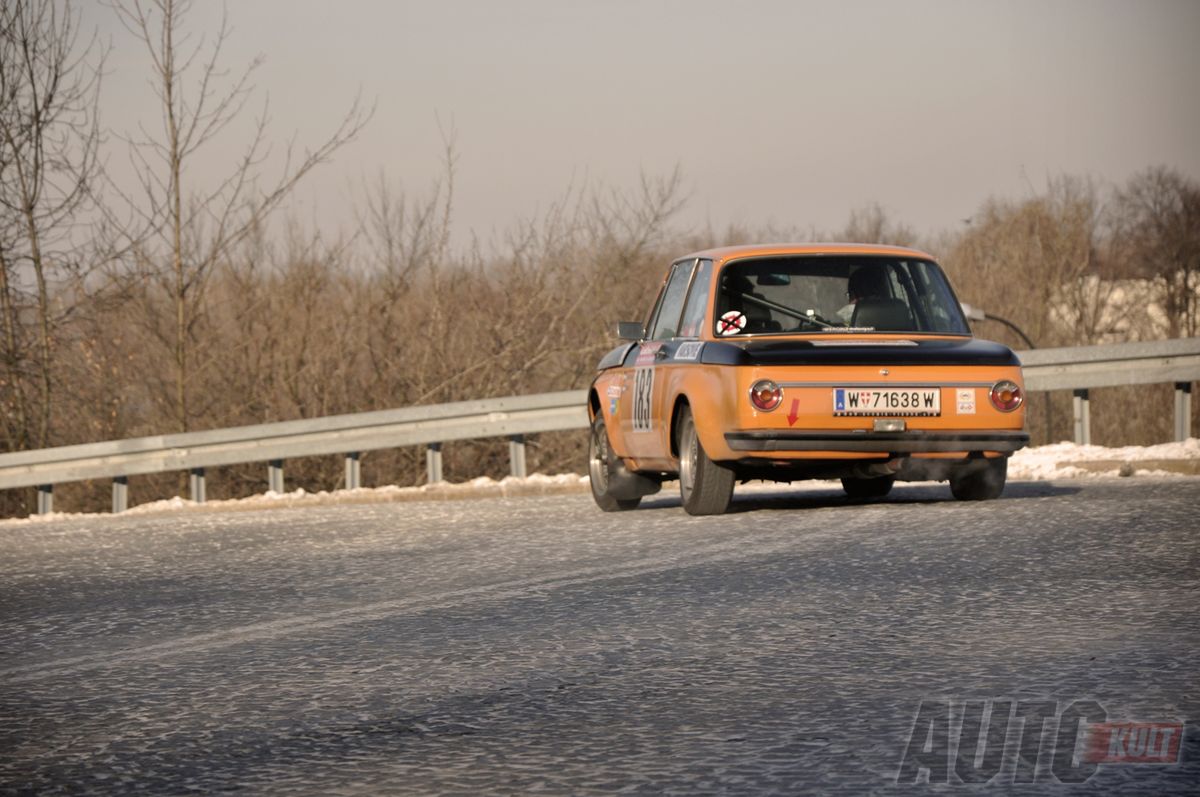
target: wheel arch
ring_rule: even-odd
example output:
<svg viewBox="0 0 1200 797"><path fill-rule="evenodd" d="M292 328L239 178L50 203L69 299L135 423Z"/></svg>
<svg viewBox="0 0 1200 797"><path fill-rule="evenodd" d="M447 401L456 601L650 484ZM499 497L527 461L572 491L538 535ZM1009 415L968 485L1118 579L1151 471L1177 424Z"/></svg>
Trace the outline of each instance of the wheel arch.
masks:
<svg viewBox="0 0 1200 797"><path fill-rule="evenodd" d="M601 412L601 406L598 392L594 386L589 389L588 402L588 408L589 422L593 421L596 416Z"/></svg>
<svg viewBox="0 0 1200 797"><path fill-rule="evenodd" d="M680 416L684 407L691 409L691 402L686 394L681 393L674 398L671 414L669 429L669 448L671 456L678 460L679 457L678 432L678 425Z"/></svg>

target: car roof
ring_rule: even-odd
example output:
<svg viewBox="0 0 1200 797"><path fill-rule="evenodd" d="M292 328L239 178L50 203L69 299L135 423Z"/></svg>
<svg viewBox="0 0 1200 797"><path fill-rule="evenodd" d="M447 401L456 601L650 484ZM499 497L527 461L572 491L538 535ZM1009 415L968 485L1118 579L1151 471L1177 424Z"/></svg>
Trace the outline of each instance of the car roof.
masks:
<svg viewBox="0 0 1200 797"><path fill-rule="evenodd" d="M935 260L932 256L919 250L900 246L854 243L819 243L773 243L753 244L714 248L692 253L681 259L699 258L710 259L719 264L730 260L748 257L786 255L860 255L901 257L912 259Z"/></svg>

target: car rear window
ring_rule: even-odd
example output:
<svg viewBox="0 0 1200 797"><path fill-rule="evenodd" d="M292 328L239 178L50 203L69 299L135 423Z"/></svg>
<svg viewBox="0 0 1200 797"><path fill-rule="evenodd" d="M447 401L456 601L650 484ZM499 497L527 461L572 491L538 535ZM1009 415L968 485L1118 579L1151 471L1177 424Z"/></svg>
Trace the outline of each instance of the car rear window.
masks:
<svg viewBox="0 0 1200 797"><path fill-rule="evenodd" d="M724 266L719 281L715 323L718 334L778 334L860 332L893 332L951 334L970 334L968 325L941 269L934 262L875 256L822 255L752 258L734 261ZM718 321L723 315L744 316L735 326Z"/></svg>

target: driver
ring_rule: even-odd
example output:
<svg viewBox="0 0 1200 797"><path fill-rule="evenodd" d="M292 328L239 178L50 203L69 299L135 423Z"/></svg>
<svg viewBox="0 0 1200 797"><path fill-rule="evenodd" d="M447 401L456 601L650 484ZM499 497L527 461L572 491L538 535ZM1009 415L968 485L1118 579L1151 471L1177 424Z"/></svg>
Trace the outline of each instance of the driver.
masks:
<svg viewBox="0 0 1200 797"><path fill-rule="evenodd" d="M889 292L887 286L888 278L885 270L868 266L861 266L850 274L847 284L847 293L848 303L837 312L837 316L847 325L851 322L857 302L864 298L886 298Z"/></svg>

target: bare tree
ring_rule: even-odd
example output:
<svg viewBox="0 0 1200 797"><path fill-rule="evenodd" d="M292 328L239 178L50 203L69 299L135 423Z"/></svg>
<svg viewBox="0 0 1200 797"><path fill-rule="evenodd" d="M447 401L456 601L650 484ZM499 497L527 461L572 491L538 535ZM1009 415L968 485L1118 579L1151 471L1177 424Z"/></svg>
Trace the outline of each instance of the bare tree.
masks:
<svg viewBox="0 0 1200 797"><path fill-rule="evenodd" d="M887 213L879 203L871 203L852 210L847 224L839 233L834 235L833 239L851 242L886 244L905 246L912 246L917 237L913 230L901 223L890 220Z"/></svg>
<svg viewBox="0 0 1200 797"><path fill-rule="evenodd" d="M1176 171L1161 166L1149 169L1135 176L1117 192L1112 215L1114 264L1118 276L1141 278L1152 282L1165 315L1165 329L1159 330L1168 337L1195 336L1200 330L1200 186Z"/></svg>
<svg viewBox="0 0 1200 797"><path fill-rule="evenodd" d="M408 350L403 362L395 355L405 336L412 334L412 318L396 310L416 300L413 294L418 282L422 282L427 295L438 296L443 272L449 264L451 227L457 160L454 131L442 129L443 155L443 177L434 183L425 197L412 198L390 186L382 172L373 185L363 185L364 208L358 212L366 263L370 271L363 303L372 323L371 333L364 338L375 381L399 401L410 400L408 375L414 371L414 358L432 356L431 349ZM435 313L441 310L439 301L430 304Z"/></svg>
<svg viewBox="0 0 1200 797"><path fill-rule="evenodd" d="M973 217L970 227L957 238L944 262L954 277L955 287L962 299L1016 323L1040 346L1067 345L1095 338L1107 330L1101 325L1108 287L1094 279L1098 269L1096 250L1099 203L1095 187L1086 181L1065 177L1052 180L1044 193L1018 202L990 199Z"/></svg>
<svg viewBox="0 0 1200 797"><path fill-rule="evenodd" d="M152 80L162 111L162 128L154 133L142 128L136 138L130 138L131 154L140 175L141 221L153 233L137 239L135 260L150 282L155 282L169 299L173 310L171 322L160 329L160 339L171 351L174 375L172 400L176 427L183 432L190 427L189 388L196 365L191 359L207 281L215 266L274 210L308 172L360 133L372 113L355 100L334 132L316 147L299 153L289 144L279 175L264 181L263 169L271 154L266 133L268 120L266 102L239 160L218 180L194 181L189 167L197 153L221 134L244 111L254 89L250 80L262 59L256 59L228 82L220 60L231 30L224 15L211 43L190 44L185 22L192 7L191 0L117 0L112 4L126 28L145 45L154 71Z"/></svg>
<svg viewBox="0 0 1200 797"><path fill-rule="evenodd" d="M8 0L0 6L0 305L3 317L0 342L11 421L5 425L9 448L45 447L50 435L53 400L55 335L63 318L78 305L54 306L55 287L86 275L90 261L72 238L73 225L89 203L97 166L99 81L104 54L93 39L82 47L78 34L78 14L70 3L59 0Z"/></svg>

